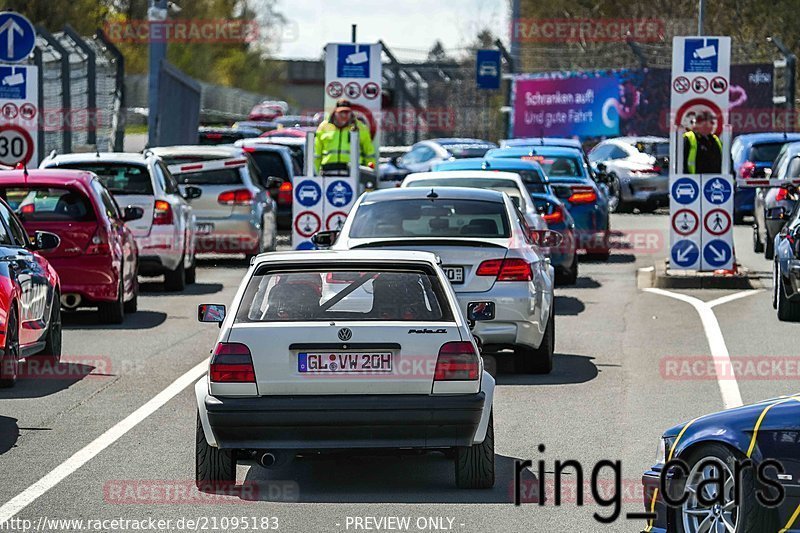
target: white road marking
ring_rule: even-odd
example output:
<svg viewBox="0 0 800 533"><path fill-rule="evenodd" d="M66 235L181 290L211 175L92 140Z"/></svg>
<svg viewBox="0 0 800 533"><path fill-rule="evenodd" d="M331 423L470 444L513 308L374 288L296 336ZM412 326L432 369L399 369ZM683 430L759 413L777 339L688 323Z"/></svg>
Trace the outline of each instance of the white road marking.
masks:
<svg viewBox="0 0 800 533"><path fill-rule="evenodd" d="M206 373L208 366L208 361L204 361L180 377L150 400L58 466L22 492L0 507L0 530L6 522L93 458L118 440L189 386L193 384Z"/></svg>
<svg viewBox="0 0 800 533"><path fill-rule="evenodd" d="M715 363L715 369L718 365L728 370L726 375L717 374L717 380L725 409L729 409L743 405L741 394L733 369L729 353L720 326L711 307L751 295L759 291L744 291L706 302L694 297L657 288L644 288L645 291L679 300L692 305L700 316L707 339L712 358Z"/></svg>

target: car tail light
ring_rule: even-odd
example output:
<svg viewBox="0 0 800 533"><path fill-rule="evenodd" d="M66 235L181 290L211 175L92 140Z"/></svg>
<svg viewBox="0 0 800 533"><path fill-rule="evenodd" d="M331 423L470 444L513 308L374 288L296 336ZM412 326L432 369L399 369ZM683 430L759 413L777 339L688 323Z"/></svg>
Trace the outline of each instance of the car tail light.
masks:
<svg viewBox="0 0 800 533"><path fill-rule="evenodd" d="M656 166L652 166L654 167L648 168L635 170L631 171L632 174L637 175L643 175L660 174L663 168Z"/></svg>
<svg viewBox="0 0 800 533"><path fill-rule="evenodd" d="M740 175L742 179L748 179L752 177L756 169L755 163L750 161L745 161L740 168Z"/></svg>
<svg viewBox="0 0 800 533"><path fill-rule="evenodd" d="M156 200L154 204L153 221L153 225L169 225L173 223L173 215L171 205L167 201L161 200Z"/></svg>
<svg viewBox="0 0 800 533"><path fill-rule="evenodd" d="M222 139L222 134L220 133L205 133L204 136L208 139L213 139L215 140Z"/></svg>
<svg viewBox="0 0 800 533"><path fill-rule="evenodd" d="M496 259L483 261L479 266L476 272L477 276L493 276L497 278L497 281L532 281L532 272L529 263L522 259L512 258L510 259Z"/></svg>
<svg viewBox="0 0 800 533"><path fill-rule="evenodd" d="M256 152L256 148L251 146L244 146L246 147L242 147L243 152L252 153Z"/></svg>
<svg viewBox="0 0 800 533"><path fill-rule="evenodd" d="M585 204L594 203L597 199L596 193L592 187L584 187L571 187L572 193L568 200L571 204Z"/></svg>
<svg viewBox="0 0 800 533"><path fill-rule="evenodd" d="M544 221L549 224L556 224L561 223L565 220L564 211L561 206L555 206L552 212L543 216Z"/></svg>
<svg viewBox="0 0 800 533"><path fill-rule="evenodd" d="M291 204L293 199L293 187L291 181L284 181L279 187L278 191L277 200L278 204L286 205Z"/></svg>
<svg viewBox="0 0 800 533"><path fill-rule="evenodd" d="M255 383L255 373L249 348L245 344L237 343L225 343L221 342L216 345L211 361L209 373L211 382L234 383Z"/></svg>
<svg viewBox="0 0 800 533"><path fill-rule="evenodd" d="M478 355L472 342L457 341L459 342L449 342L442 345L439 351L435 371L434 381L454 381L477 380L480 367Z"/></svg>
<svg viewBox="0 0 800 533"><path fill-rule="evenodd" d="M778 189L777 194L775 198L775 201L783 201L787 199L788 195L789 192L787 188L782 187Z"/></svg>
<svg viewBox="0 0 800 533"><path fill-rule="evenodd" d="M86 255L108 255L111 253L111 249L108 237L105 229L100 225L92 237L86 251Z"/></svg>
<svg viewBox="0 0 800 533"><path fill-rule="evenodd" d="M218 203L224 205L248 205L252 204L253 198L253 193L248 189L236 189L238 190L225 191L218 196Z"/></svg>

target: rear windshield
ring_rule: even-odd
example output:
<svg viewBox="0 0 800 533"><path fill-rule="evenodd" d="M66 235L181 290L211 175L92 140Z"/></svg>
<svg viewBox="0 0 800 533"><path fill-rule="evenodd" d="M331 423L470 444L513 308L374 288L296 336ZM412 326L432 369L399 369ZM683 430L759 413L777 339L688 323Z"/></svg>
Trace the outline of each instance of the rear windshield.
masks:
<svg viewBox="0 0 800 533"><path fill-rule="evenodd" d="M271 151L256 150L250 153L250 154L263 177L276 177L284 179L289 179L289 175L286 166L282 157L279 153Z"/></svg>
<svg viewBox="0 0 800 533"><path fill-rule="evenodd" d="M494 146L482 145L445 145L445 147L450 154L456 159L471 158L479 158L484 156L488 150L494 148Z"/></svg>
<svg viewBox="0 0 800 533"><path fill-rule="evenodd" d="M133 195L153 195L153 189L150 174L146 166L120 163L71 163L58 166L59 168L76 169L95 173L108 190L113 194L118 195L128 194Z"/></svg>
<svg viewBox="0 0 800 533"><path fill-rule="evenodd" d="M226 168L199 172L193 172L173 174L180 184L202 185L235 185L243 183L239 168Z"/></svg>
<svg viewBox="0 0 800 533"><path fill-rule="evenodd" d="M522 159L531 158L541 165L545 172L550 177L583 177L582 166L581 162L577 157L563 156L528 156Z"/></svg>
<svg viewBox="0 0 800 533"><path fill-rule="evenodd" d="M777 142L773 143L765 143L753 145L750 150L750 154L748 158L749 161L760 163L773 163L781 149L786 143L784 142Z"/></svg>
<svg viewBox="0 0 800 533"><path fill-rule="evenodd" d="M343 320L349 319L375 321L453 321L453 315L438 279L434 274L419 270L399 270L395 271L359 269L334 269L322 268L318 270L290 271L271 271L257 272L249 282L237 315L237 322L327 321L336 319Z"/></svg>
<svg viewBox="0 0 800 533"><path fill-rule="evenodd" d="M426 237L430 238L453 237L503 238L510 235L509 225L504 204L499 202L456 199L440 199L434 200L411 199L362 203L358 208L349 234L349 238L373 238Z"/></svg>
<svg viewBox="0 0 800 533"><path fill-rule="evenodd" d="M81 193L75 190L64 188L32 187L27 188L8 187L0 189L0 195L24 222L53 221L59 221L86 222L95 220L95 214L88 199Z"/></svg>

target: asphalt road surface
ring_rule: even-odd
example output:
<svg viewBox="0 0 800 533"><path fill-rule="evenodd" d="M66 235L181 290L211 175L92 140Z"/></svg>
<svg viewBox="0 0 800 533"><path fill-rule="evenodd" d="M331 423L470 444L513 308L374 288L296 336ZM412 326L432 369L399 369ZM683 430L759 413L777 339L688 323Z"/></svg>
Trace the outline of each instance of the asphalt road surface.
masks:
<svg viewBox="0 0 800 533"><path fill-rule="evenodd" d="M796 376L743 376L718 382L714 375L696 370L710 360L709 340L694 306L670 296L636 289L636 270L666 255L666 215L614 215L612 226L624 234L633 247L616 249L608 263L582 262L577 286L556 290L556 367L549 376L517 376L506 358L496 357L498 387L494 404L498 477L493 491L456 490L451 461L442 455L302 458L273 470L239 465L240 494L202 495L193 488L195 425L194 383L200 378L218 329L195 321L197 303L229 303L245 269L244 259L203 260L198 270L197 283L181 294L164 293L159 282L145 281L138 312L119 326L98 326L91 311L65 315L64 362L47 377L34 369L13 389L0 392L0 522L12 516L11 530L70 531L164 530L329 532L350 531L453 531L462 532L641 531L644 521L625 519L626 513L643 511L640 474L654 462L658 438L667 427L722 408L739 394L745 404L798 391ZM796 356L798 325L779 323L771 306L771 280L764 279L764 289L720 301L712 308L731 359ZM621 461L622 494L619 520L605 526L595 521L593 513L608 517L614 509L593 504L577 506L575 472L565 474L561 506L551 498L542 507L535 502L539 460L551 474L555 460L579 460L587 480L600 460ZM735 233L739 259L752 270L769 272L770 263L749 251L750 229L739 225ZM533 467L521 473L523 504L513 506L515 460L533 460ZM677 291L709 303L738 291ZM601 497L614 497L609 468L604 468L597 484ZM408 517L411 522L378 522L389 517ZM686 374L684 361L701 362Z"/></svg>

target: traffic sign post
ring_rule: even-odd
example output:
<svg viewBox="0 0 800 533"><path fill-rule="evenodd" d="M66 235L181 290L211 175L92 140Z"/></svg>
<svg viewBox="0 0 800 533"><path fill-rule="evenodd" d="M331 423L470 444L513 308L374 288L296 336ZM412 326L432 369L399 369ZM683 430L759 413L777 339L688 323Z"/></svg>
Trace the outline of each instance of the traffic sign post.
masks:
<svg viewBox="0 0 800 533"><path fill-rule="evenodd" d="M324 189L323 178L316 176L296 176L294 180L292 224L292 245L294 249L313 249L314 245L310 240L314 233L322 229L324 201L323 202Z"/></svg>
<svg viewBox="0 0 800 533"><path fill-rule="evenodd" d="M730 270L734 267L732 222L733 204L733 180L727 175L703 175L701 183L702 188L701 209L703 216L702 241L703 249L701 265L701 270L706 271L721 270Z"/></svg>

